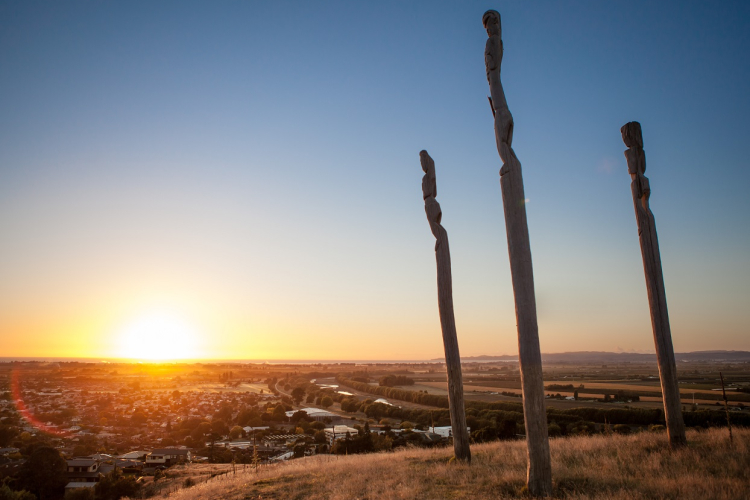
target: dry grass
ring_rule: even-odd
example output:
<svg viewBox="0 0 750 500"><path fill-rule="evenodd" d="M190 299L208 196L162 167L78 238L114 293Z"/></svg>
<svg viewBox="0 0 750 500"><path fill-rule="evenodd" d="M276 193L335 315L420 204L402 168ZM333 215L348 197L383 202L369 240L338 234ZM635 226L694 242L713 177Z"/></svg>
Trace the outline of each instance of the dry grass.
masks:
<svg viewBox="0 0 750 500"><path fill-rule="evenodd" d="M305 500L328 499L334 500L437 499L501 499L525 496L525 442L490 442L472 447L473 459L471 466L451 461L451 449L412 449L388 453L344 457L316 456L262 469L258 472L246 471L216 479L170 494L170 499L296 499ZM555 498L576 499L747 499L750 495L750 429L735 430L734 446L730 448L726 429L713 429L705 432L689 431L687 448L672 452L663 433L641 433L630 436L606 436L559 438L551 441Z"/></svg>

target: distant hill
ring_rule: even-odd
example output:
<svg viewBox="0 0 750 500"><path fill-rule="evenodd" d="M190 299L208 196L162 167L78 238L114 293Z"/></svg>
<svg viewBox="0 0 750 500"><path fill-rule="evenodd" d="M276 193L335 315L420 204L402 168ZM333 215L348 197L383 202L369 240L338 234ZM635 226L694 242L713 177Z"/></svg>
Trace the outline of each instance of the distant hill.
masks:
<svg viewBox="0 0 750 500"><path fill-rule="evenodd" d="M656 353L640 353L592 351L579 351L577 352L549 353L542 353L543 362L557 363L656 363ZM750 351L718 350L711 351L701 351L682 353L675 353L676 361L709 362L750 362ZM518 361L518 355L480 355L460 358L465 362ZM443 358L435 358L430 361L443 361Z"/></svg>

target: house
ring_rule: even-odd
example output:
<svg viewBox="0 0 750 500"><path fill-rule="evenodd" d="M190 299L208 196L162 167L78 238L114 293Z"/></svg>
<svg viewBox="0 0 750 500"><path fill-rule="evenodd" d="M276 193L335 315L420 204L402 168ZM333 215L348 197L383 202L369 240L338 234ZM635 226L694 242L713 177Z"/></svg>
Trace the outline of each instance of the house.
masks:
<svg viewBox="0 0 750 500"><path fill-rule="evenodd" d="M438 426L436 427L429 427L427 432L433 433L445 438L452 437L452 426ZM470 432L471 428L467 426L467 432Z"/></svg>
<svg viewBox="0 0 750 500"><path fill-rule="evenodd" d="M67 471L69 474L71 473L96 472L99 467L99 460L92 458L85 457L83 458L75 458L67 460Z"/></svg>
<svg viewBox="0 0 750 500"><path fill-rule="evenodd" d="M191 462L191 453L188 449L172 448L166 448L164 449L156 449L147 455L145 463L147 467L165 466L169 467L178 463Z"/></svg>
<svg viewBox="0 0 750 500"><path fill-rule="evenodd" d="M119 459L115 459L116 463L116 468L124 474L141 474L143 467L143 462L137 460ZM110 464L104 464L99 467L99 472L106 475L115 469L115 463Z"/></svg>
<svg viewBox="0 0 750 500"><path fill-rule="evenodd" d="M117 456L118 459L131 460L145 460L145 457L150 453L147 451L136 450Z"/></svg>
<svg viewBox="0 0 750 500"><path fill-rule="evenodd" d="M68 481L65 489L86 488L93 488L102 476L99 470L100 463L97 459L87 458L74 458L67 461L67 468L66 470Z"/></svg>

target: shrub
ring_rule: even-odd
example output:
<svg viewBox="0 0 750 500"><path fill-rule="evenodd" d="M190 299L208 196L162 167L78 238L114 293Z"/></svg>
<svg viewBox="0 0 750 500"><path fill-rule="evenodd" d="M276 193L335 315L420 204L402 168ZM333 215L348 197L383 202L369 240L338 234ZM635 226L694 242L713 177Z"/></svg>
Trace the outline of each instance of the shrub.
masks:
<svg viewBox="0 0 750 500"><path fill-rule="evenodd" d="M64 498L66 500L94 500L95 497L93 488L77 488L66 491ZM0 499L3 499L2 495L0 495Z"/></svg>
<svg viewBox="0 0 750 500"><path fill-rule="evenodd" d="M548 426L548 433L550 437L554 437L562 435L562 430L560 426L556 423L555 422L551 422Z"/></svg>
<svg viewBox="0 0 750 500"><path fill-rule="evenodd" d="M630 426L623 424L617 424L613 426L613 431L620 434L630 434L632 431L630 427Z"/></svg>
<svg viewBox="0 0 750 500"><path fill-rule="evenodd" d="M0 488L0 500L36 500L35 496L25 490L19 491L14 491L10 489L7 485L2 485Z"/></svg>

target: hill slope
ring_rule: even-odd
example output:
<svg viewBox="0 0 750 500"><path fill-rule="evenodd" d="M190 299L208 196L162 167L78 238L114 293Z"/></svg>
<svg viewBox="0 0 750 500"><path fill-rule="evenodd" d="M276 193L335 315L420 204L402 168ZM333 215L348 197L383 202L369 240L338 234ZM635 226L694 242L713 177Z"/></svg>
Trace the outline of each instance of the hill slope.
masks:
<svg viewBox="0 0 750 500"><path fill-rule="evenodd" d="M265 467L258 472L241 472L173 493L169 499L299 499L374 500L397 499L493 499L516 498L523 493L525 484L525 442L491 442L472 446L473 458L471 466L450 461L452 449L411 449L387 453L343 457L317 456ZM750 429L735 429L734 446L730 447L726 428L688 432L688 448L673 452L669 450L665 433L641 433L630 436L604 436L561 438L551 440L555 498L586 499L745 499L750 491Z"/></svg>

